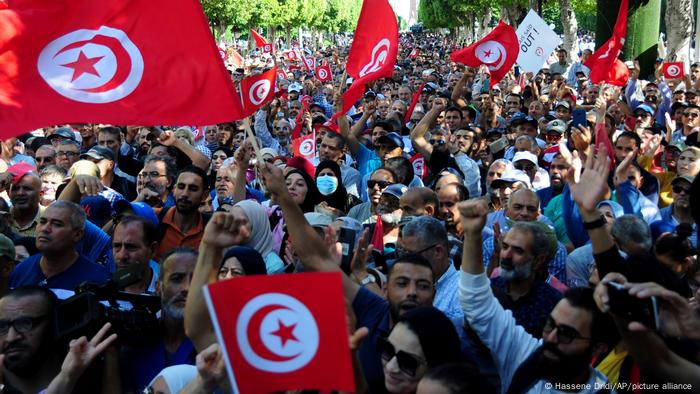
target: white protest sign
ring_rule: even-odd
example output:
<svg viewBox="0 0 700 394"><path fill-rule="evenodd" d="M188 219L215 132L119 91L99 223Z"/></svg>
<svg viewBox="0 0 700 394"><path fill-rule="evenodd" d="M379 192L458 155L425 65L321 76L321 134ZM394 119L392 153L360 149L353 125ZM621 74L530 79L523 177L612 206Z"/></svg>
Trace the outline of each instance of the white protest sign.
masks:
<svg viewBox="0 0 700 394"><path fill-rule="evenodd" d="M522 72L531 72L535 73L539 71L549 56L555 48L561 41L559 37L535 11L531 10L519 26L516 32L518 39L520 48L517 63L520 67Z"/></svg>

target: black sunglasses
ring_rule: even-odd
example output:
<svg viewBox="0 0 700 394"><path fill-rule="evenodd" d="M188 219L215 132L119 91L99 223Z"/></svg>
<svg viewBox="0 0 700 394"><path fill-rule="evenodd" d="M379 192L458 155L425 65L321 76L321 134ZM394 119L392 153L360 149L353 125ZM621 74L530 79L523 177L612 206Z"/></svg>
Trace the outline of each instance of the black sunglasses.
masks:
<svg viewBox="0 0 700 394"><path fill-rule="evenodd" d="M557 325L553 318L551 316L547 316L543 329L543 334L550 334L555 328L557 331L557 339L558 343L565 344L570 344L573 340L577 339L590 340L591 338L581 336L576 330L568 326L561 325Z"/></svg>
<svg viewBox="0 0 700 394"><path fill-rule="evenodd" d="M685 188L681 186L677 185L673 185L675 186L672 186L672 191L677 194L686 193L684 194L690 195L691 191L689 188Z"/></svg>
<svg viewBox="0 0 700 394"><path fill-rule="evenodd" d="M414 377L420 365L427 362L417 356L401 350L397 352L392 344L385 338L379 337L377 341L377 348L382 358L386 363L396 357L398 365L400 370L409 376Z"/></svg>
<svg viewBox="0 0 700 394"><path fill-rule="evenodd" d="M376 185L379 185L380 189L384 189L394 183L387 181L368 180L367 183L369 189L373 189Z"/></svg>
<svg viewBox="0 0 700 394"><path fill-rule="evenodd" d="M446 144L445 140L438 140L432 139L428 141L431 145L435 145L436 144L441 146Z"/></svg>

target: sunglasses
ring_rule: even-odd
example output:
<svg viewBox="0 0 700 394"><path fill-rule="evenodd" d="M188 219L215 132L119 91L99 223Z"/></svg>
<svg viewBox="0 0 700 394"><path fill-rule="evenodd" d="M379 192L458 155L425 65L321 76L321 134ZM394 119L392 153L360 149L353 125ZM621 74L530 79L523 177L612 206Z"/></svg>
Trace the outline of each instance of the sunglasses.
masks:
<svg viewBox="0 0 700 394"><path fill-rule="evenodd" d="M683 116L687 117L694 118L700 117L700 115L699 113L691 112L685 112L684 111Z"/></svg>
<svg viewBox="0 0 700 394"><path fill-rule="evenodd" d="M393 184L392 182L386 181L368 180L367 184L369 189L374 189L374 187L378 185L380 189L384 189L389 186Z"/></svg>
<svg viewBox="0 0 700 394"><path fill-rule="evenodd" d="M377 347L382 359L386 362L390 362L395 356L400 370L409 376L414 377L418 368L422 364L426 364L426 361L417 356L401 350L397 352L392 344L385 338L379 337L377 341Z"/></svg>
<svg viewBox="0 0 700 394"><path fill-rule="evenodd" d="M685 193L686 195L690 195L691 191L689 188L685 188L681 186L677 185L673 185L675 186L672 186L672 191L677 194Z"/></svg>
<svg viewBox="0 0 700 394"><path fill-rule="evenodd" d="M556 142L560 140L562 136L560 134L556 134L550 135L551 134L546 134L545 137L546 141L551 142Z"/></svg>
<svg viewBox="0 0 700 394"><path fill-rule="evenodd" d="M436 144L441 146L446 144L445 140L438 140L432 139L428 141L431 145L435 145Z"/></svg>
<svg viewBox="0 0 700 394"><path fill-rule="evenodd" d="M590 340L591 338L586 337L582 337L576 330L570 327L562 325L557 325L553 318L551 316L547 316L543 329L543 333L548 334L557 329L557 341L562 344L570 344L573 340L578 339Z"/></svg>

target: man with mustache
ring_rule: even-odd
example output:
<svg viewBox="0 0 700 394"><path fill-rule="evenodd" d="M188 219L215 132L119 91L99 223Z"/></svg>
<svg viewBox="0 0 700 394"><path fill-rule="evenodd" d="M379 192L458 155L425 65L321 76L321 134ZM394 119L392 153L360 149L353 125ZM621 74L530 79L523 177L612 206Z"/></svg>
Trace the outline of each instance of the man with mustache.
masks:
<svg viewBox="0 0 700 394"><path fill-rule="evenodd" d="M542 332L542 339L537 339L517 325L515 318L501 306L493 295L490 284L482 263L482 232L488 211L487 202L480 200L470 200L459 205L465 237L460 283L460 301L466 320L482 341L490 350L500 377L504 393L547 393L560 392L597 393L607 380L606 376L590 366L590 360L607 349L611 341L609 335L617 333L612 320L597 309L593 297L593 290L585 288L569 289L547 317ZM531 246L535 240L534 234L526 230L522 232L513 227L506 236L503 258L508 258L508 253L530 254L526 245L522 245L515 239L516 235Z"/></svg>
<svg viewBox="0 0 700 394"><path fill-rule="evenodd" d="M173 190L173 194L176 202L174 207L160 210L158 217L160 224L159 231L160 245L156 256L160 256L179 246L188 246L197 249L202 238L206 218L199 212L199 207L204 201L208 192L207 175L201 168L191 165L181 170L178 174Z"/></svg>
<svg viewBox="0 0 700 394"><path fill-rule="evenodd" d="M123 350L124 357L121 370L125 383L124 391L138 392L149 384L152 379L163 369L171 365L186 364L195 365L196 351L193 344L186 335L184 325L184 317L186 302L198 254L196 250L188 247L176 247L171 249L161 257L159 276L155 286L156 292L161 298L161 336L153 343L137 348L128 348Z"/></svg>
<svg viewBox="0 0 700 394"><path fill-rule="evenodd" d="M154 207L164 206L165 208L175 206L175 199L171 189L175 178L176 168L175 163L170 158L155 156L147 156L144 162L144 166L137 176L136 191L138 195L134 201L137 202L145 202Z"/></svg>
<svg viewBox="0 0 700 394"><path fill-rule="evenodd" d="M18 169L15 172L11 166L8 170L15 175L10 186L9 195L12 205L10 212L12 216L12 228L15 233L22 236L35 236L37 225L41 216L44 211L44 207L39 204L40 200L42 185L42 181L36 173Z"/></svg>
<svg viewBox="0 0 700 394"><path fill-rule="evenodd" d="M156 238L156 228L153 223L144 217L130 215L122 217L115 228L112 238L112 251L117 270L126 269L138 265L142 276L140 281L125 288L123 291L134 294L154 294L156 283L159 273L159 267L152 259L157 247Z"/></svg>
<svg viewBox="0 0 700 394"><path fill-rule="evenodd" d="M40 253L29 257L16 266L10 278L10 289L28 285L40 285L48 288L57 289L73 290L85 281L100 284L106 282L111 276L107 268L88 259L76 251L76 246L83 237L85 230L86 214L80 206L72 202L60 200L51 204L43 213L36 228L36 246Z"/></svg>

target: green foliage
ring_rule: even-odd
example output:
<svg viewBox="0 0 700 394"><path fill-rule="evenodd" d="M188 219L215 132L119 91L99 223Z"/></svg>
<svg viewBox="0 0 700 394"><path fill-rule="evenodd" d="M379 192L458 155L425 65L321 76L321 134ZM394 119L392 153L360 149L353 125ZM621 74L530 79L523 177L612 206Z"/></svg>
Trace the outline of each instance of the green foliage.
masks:
<svg viewBox="0 0 700 394"><path fill-rule="evenodd" d="M575 12L579 30L592 31L596 30L597 9L596 0L573 0L574 12ZM564 31L561 22L559 4L558 2L549 0L543 4L542 17L547 23L554 24L556 32L560 34Z"/></svg>

